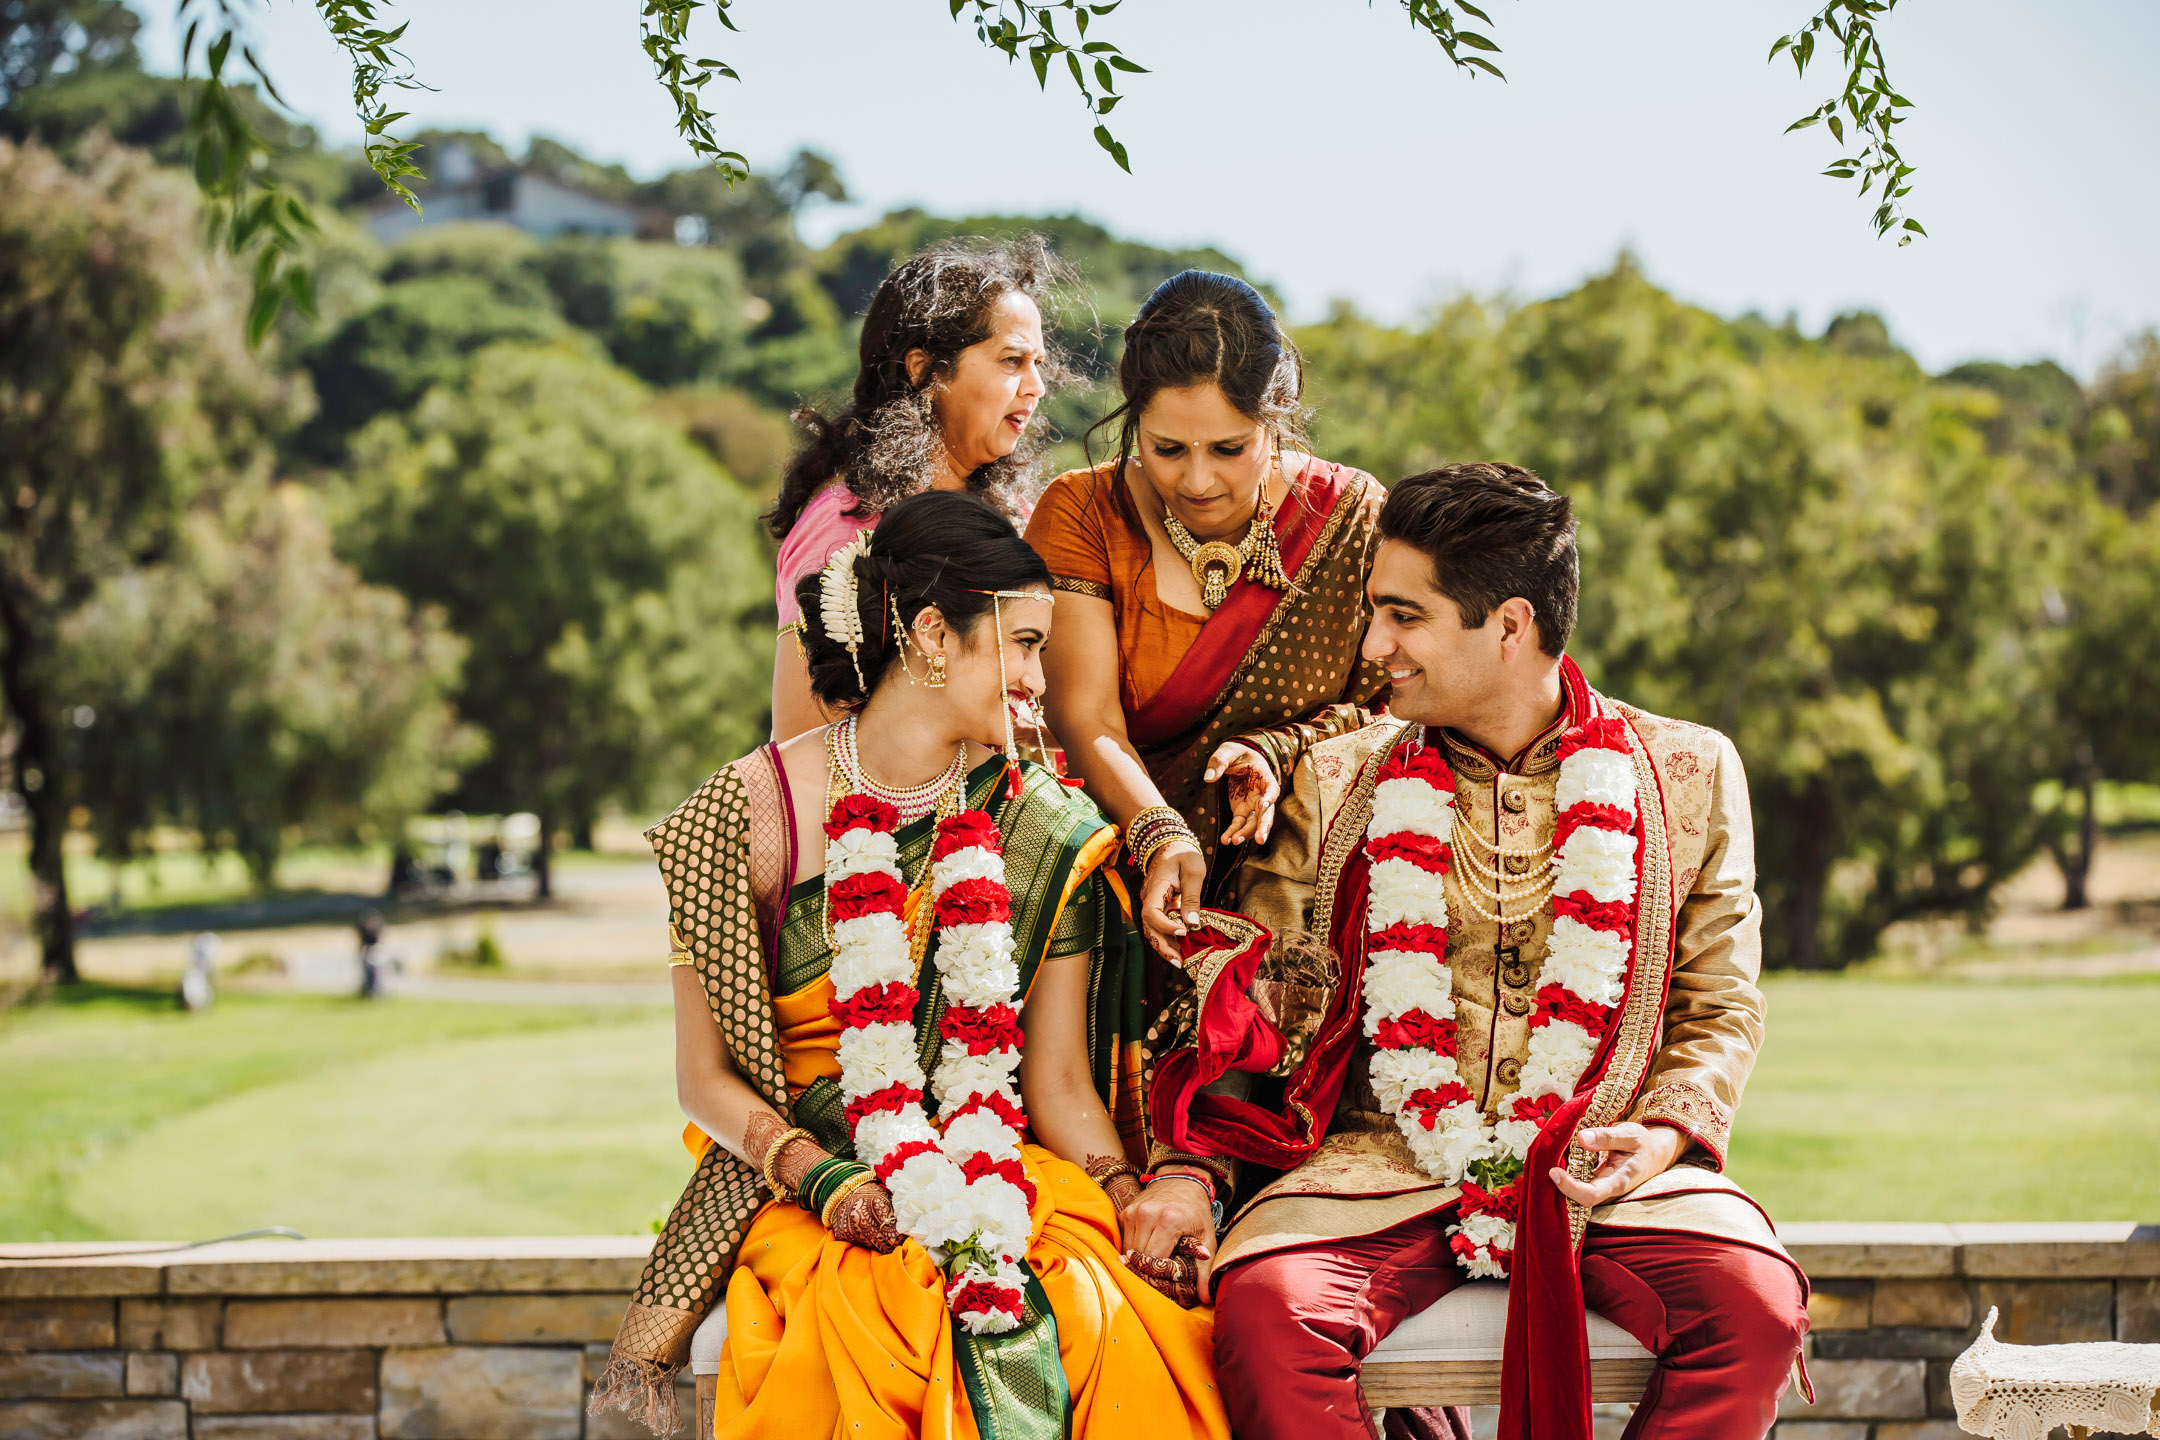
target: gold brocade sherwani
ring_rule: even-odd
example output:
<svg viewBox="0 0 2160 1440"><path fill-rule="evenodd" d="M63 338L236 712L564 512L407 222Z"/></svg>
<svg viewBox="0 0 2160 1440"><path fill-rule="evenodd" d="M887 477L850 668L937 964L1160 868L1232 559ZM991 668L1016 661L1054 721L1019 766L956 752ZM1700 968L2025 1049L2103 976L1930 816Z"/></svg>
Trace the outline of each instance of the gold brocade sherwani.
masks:
<svg viewBox="0 0 2160 1440"><path fill-rule="evenodd" d="M1638 735L1637 769L1646 840L1641 943L1645 957L1671 949L1669 981L1657 986L1639 977L1615 1022L1642 1078L1629 1091L1593 1103L1586 1125L1631 1120L1676 1126L1693 1141L1678 1164L1625 1199L1575 1220L1578 1238L1584 1223L1676 1230L1737 1241L1784 1256L1766 1216L1721 1170L1732 1121L1764 1034L1752 827L1743 769L1730 740L1712 730L1606 701ZM1453 1202L1459 1192L1424 1176L1367 1082L1371 1042L1360 1039L1325 1139L1311 1158L1268 1185L1243 1210L1218 1249L1217 1268L1290 1247L1375 1233ZM1316 745L1295 770L1267 849L1247 860L1240 875L1240 910L1276 933L1329 933L1334 882L1348 853L1361 842L1377 760L1406 736L1403 722L1388 720ZM1504 926L1478 912L1497 908L1482 894L1467 904L1460 872L1447 879L1450 919L1447 950L1460 1024L1457 1069L1487 1115L1517 1087L1552 919L1545 897L1508 908ZM1504 761L1443 731L1439 735L1456 781L1455 804L1465 825L1503 850L1535 849L1553 841L1562 716L1521 755ZM1663 891L1668 905L1646 903Z"/></svg>

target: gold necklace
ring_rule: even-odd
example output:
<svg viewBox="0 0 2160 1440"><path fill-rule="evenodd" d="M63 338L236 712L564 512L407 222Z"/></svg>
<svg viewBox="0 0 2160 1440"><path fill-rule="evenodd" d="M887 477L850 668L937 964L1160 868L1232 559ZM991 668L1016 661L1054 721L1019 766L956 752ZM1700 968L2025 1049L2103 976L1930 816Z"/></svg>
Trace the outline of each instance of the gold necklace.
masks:
<svg viewBox="0 0 2160 1440"><path fill-rule="evenodd" d="M1248 578L1278 590L1286 590L1291 583L1284 570L1273 523L1273 513L1267 497L1267 484L1264 477L1258 492L1255 514L1242 541L1234 546L1222 540L1202 542L1191 534L1165 501L1163 515L1164 528L1175 547L1188 564L1201 591L1204 607L1212 613L1225 601L1230 586L1240 578Z"/></svg>
<svg viewBox="0 0 2160 1440"><path fill-rule="evenodd" d="M936 808L937 802L964 775L967 750L964 743L960 745L945 770L927 782L915 786L895 787L876 780L862 765L856 743L857 716L851 714L843 717L832 726L828 735L835 776L844 778L856 791L869 794L893 804L900 813L903 824L916 819Z"/></svg>

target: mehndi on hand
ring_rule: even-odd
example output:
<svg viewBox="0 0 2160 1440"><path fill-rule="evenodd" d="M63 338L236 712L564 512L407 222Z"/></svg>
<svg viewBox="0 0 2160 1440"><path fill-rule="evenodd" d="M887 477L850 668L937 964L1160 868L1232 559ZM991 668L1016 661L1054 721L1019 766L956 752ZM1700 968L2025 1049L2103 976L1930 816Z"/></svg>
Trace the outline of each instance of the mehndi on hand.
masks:
<svg viewBox="0 0 2160 1440"><path fill-rule="evenodd" d="M890 1193L882 1184L871 1182L856 1189L843 1198L834 1209L830 1230L835 1239L884 1255L898 1248L903 1238L897 1227Z"/></svg>
<svg viewBox="0 0 2160 1440"><path fill-rule="evenodd" d="M1135 1253L1127 1259L1128 1266L1153 1288L1183 1308L1194 1308L1201 1303L1200 1282L1202 1256L1196 1243L1189 1236L1179 1240L1169 1256L1160 1259Z"/></svg>

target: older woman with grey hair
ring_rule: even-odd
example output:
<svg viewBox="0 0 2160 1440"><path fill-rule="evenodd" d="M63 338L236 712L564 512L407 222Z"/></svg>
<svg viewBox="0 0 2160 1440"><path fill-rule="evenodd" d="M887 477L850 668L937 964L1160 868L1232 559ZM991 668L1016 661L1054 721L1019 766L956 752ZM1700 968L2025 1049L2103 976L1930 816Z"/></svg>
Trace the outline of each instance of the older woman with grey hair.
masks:
<svg viewBox="0 0 2160 1440"><path fill-rule="evenodd" d="M772 690L772 736L784 740L834 718L812 694L806 660L795 635L803 622L795 591L800 581L907 495L930 489L973 491L1017 522L1033 497L1037 450L1034 417L1058 373L1044 338L1042 308L1069 273L1039 237L1005 241L957 240L933 244L894 269L877 290L865 317L859 346L860 364L850 404L830 419L806 405L795 414L806 440L789 466L766 522L780 544L775 596L780 623Z"/></svg>

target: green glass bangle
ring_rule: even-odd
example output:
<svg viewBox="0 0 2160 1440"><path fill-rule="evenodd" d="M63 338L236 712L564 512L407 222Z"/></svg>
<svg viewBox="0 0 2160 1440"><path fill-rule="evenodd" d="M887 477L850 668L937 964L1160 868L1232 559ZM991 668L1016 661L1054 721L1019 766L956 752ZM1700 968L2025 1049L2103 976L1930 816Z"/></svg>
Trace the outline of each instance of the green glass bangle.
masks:
<svg viewBox="0 0 2160 1440"><path fill-rule="evenodd" d="M818 1214L820 1209L816 1196L817 1189L835 1170L855 1163L835 1157L828 1157L813 1165L804 1175L795 1188L795 1202L803 1209L813 1215Z"/></svg>
<svg viewBox="0 0 2160 1440"><path fill-rule="evenodd" d="M814 1167L798 1190L798 1203L810 1214L821 1215L827 1203L840 1186L858 1174L874 1174L869 1167L857 1161L835 1157Z"/></svg>

